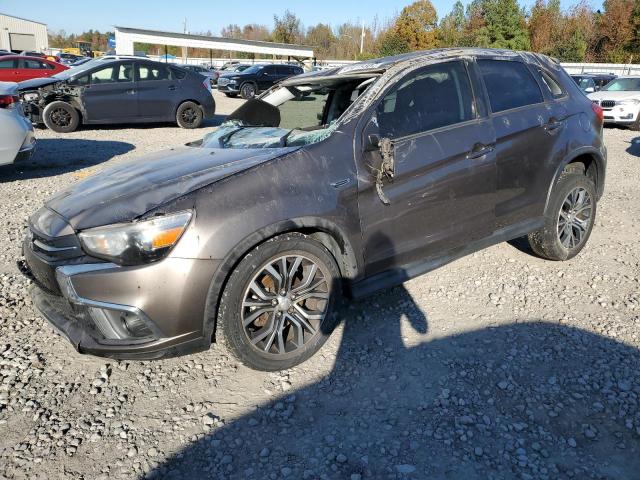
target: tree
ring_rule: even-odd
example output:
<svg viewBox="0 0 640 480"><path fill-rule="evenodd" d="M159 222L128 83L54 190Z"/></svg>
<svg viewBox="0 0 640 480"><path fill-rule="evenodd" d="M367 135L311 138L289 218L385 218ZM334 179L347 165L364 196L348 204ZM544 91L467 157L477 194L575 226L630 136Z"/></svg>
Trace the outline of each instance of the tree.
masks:
<svg viewBox="0 0 640 480"><path fill-rule="evenodd" d="M319 22L317 25L313 26L308 29L305 41L306 44L314 47L314 52L317 58L324 59L328 58L334 48L336 42L336 38L330 26Z"/></svg>
<svg viewBox="0 0 640 480"><path fill-rule="evenodd" d="M630 55L629 52L638 33L633 29L632 20L635 9L634 0L605 0L603 4L604 10L603 14L598 17L597 22L597 30L594 48L596 57L601 61L620 63L627 62Z"/></svg>
<svg viewBox="0 0 640 480"><path fill-rule="evenodd" d="M397 43L398 38L408 45L410 50L416 50L427 49L436 47L438 42L437 31L437 14L435 9L429 0L419 0L403 8L393 27L394 33L389 39L393 43Z"/></svg>
<svg viewBox="0 0 640 480"><path fill-rule="evenodd" d="M529 42L524 14L516 0L483 0L482 7L486 24L486 32L489 43L488 47L520 50L526 50L529 46Z"/></svg>
<svg viewBox="0 0 640 480"><path fill-rule="evenodd" d="M401 36L394 30L389 30L382 33L378 39L377 52L379 56L390 56L405 53L410 51L410 48L405 38Z"/></svg>
<svg viewBox="0 0 640 480"><path fill-rule="evenodd" d="M274 24L273 37L274 41L282 43L295 43L301 41L302 38L301 23L300 19L293 13L288 10L287 9L282 17L274 16Z"/></svg>
<svg viewBox="0 0 640 480"><path fill-rule="evenodd" d="M550 54L556 48L558 40L561 40L563 23L563 18L560 7L560 0L550 0L547 2L544 0L537 0L532 9L528 25L530 41L530 47L534 51L546 54Z"/></svg>
<svg viewBox="0 0 640 480"><path fill-rule="evenodd" d="M439 36L439 42L441 46L448 47L455 47L460 46L462 42L463 32L466 22L464 7L461 1L457 0L453 6L452 11L444 17L440 23L438 30Z"/></svg>

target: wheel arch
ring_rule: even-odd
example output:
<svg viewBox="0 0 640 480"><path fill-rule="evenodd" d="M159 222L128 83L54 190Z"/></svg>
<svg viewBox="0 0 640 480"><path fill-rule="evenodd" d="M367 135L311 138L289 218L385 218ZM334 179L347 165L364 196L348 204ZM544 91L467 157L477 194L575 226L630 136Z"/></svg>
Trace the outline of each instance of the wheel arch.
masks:
<svg viewBox="0 0 640 480"><path fill-rule="evenodd" d="M559 177L567 168L570 164L582 165L581 170L585 175L593 180L596 187L597 198L600 199L604 190L604 183L605 177L606 161L600 151L593 147L585 147L575 150L565 157L563 161L557 167L548 189L545 205L545 213L551 197L551 192Z"/></svg>
<svg viewBox="0 0 640 480"><path fill-rule="evenodd" d="M339 226L325 219L313 217L303 217L283 221L264 227L241 240L220 264L212 278L207 295L204 316L204 330L206 337L215 340L215 336L218 307L222 293L231 274L236 266L248 252L257 246L277 236L289 233L300 233L308 236L316 240L326 247L336 261L343 280L343 290L347 289L347 283L357 277L360 267L353 247L347 236Z"/></svg>

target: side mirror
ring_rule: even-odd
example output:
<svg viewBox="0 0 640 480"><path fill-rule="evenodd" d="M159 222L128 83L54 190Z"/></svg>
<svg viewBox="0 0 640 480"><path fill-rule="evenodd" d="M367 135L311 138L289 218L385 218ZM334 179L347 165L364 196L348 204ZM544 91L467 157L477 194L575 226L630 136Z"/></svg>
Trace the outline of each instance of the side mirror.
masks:
<svg viewBox="0 0 640 480"><path fill-rule="evenodd" d="M595 92L595 91L594 87L587 87L585 90L586 93L591 93Z"/></svg>

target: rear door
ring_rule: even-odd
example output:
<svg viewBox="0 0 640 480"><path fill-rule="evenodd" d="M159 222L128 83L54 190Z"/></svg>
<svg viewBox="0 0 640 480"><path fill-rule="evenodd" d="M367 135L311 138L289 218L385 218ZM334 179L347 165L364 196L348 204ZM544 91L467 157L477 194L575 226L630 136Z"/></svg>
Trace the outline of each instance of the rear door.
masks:
<svg viewBox="0 0 640 480"><path fill-rule="evenodd" d="M474 99L474 90L468 74L467 62L449 61L415 70L392 85L371 113L362 134L364 145L371 134L392 140L395 171L393 181L385 180L382 190L389 203L385 205L379 195L372 170L381 165L380 149L362 149L359 163L359 201L367 275L441 256L474 241L490 235L493 227L496 178L494 148L495 138L490 119L480 112Z"/></svg>
<svg viewBox="0 0 640 480"><path fill-rule="evenodd" d="M486 88L490 105L492 122L496 135L497 183L496 214L496 229L503 228L541 216L543 212L548 180L548 163L552 161L555 143L564 127L566 111L544 96L540 83L534 76L534 72L523 62L515 60L478 59L477 63Z"/></svg>
<svg viewBox="0 0 640 480"><path fill-rule="evenodd" d="M96 69L88 73L87 84L84 89L82 100L86 113L85 112L86 122L113 122L130 120L138 116L137 98L133 70L133 61L110 63L106 66Z"/></svg>
<svg viewBox="0 0 640 480"><path fill-rule="evenodd" d="M27 58L23 58L18 61L17 75L15 81L22 81L37 78L47 77L55 73L54 67L46 62L37 59Z"/></svg>
<svg viewBox="0 0 640 480"><path fill-rule="evenodd" d="M173 120L175 117L175 112L177 105L176 99L179 95L180 81L173 75L169 66L154 63L142 62L136 62L136 73L138 97L138 105L140 116L146 118L157 120Z"/></svg>

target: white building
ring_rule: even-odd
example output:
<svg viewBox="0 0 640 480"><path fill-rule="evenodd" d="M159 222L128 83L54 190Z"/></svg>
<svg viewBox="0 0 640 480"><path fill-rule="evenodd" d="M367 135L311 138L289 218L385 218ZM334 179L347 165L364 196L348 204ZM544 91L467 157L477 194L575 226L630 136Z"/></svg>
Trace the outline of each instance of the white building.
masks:
<svg viewBox="0 0 640 480"><path fill-rule="evenodd" d="M47 25L42 23L29 20L0 13L0 50L9 50L19 52L26 50L33 51L43 51L48 48L48 38Z"/></svg>

